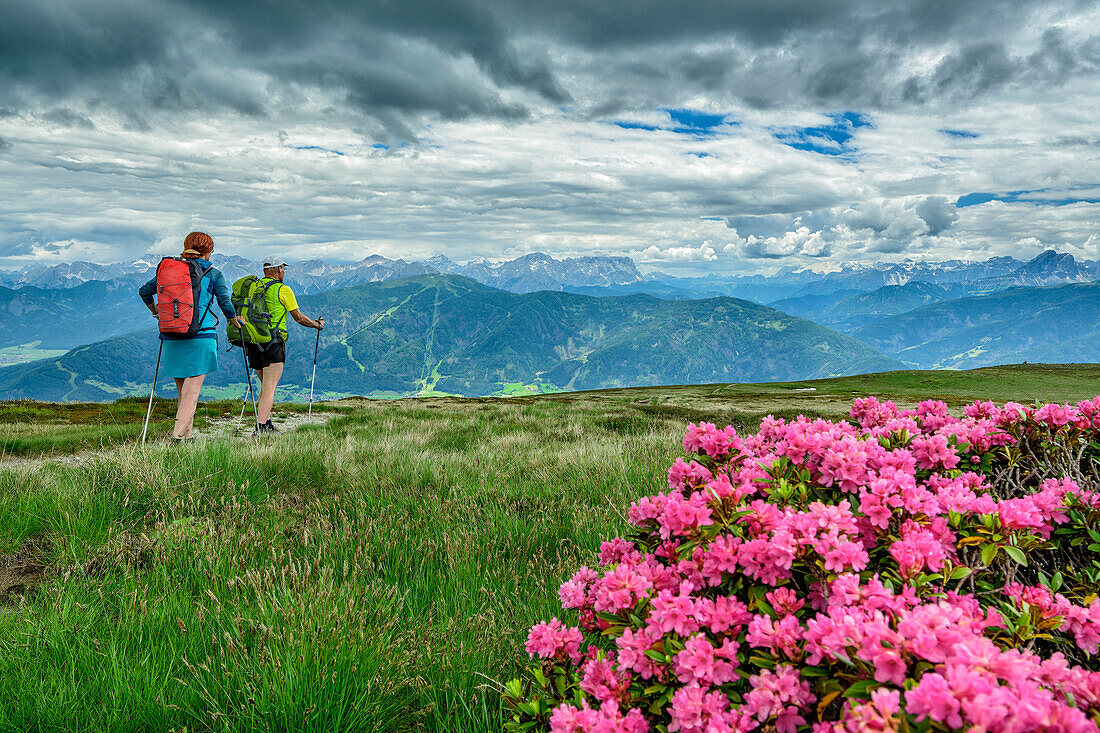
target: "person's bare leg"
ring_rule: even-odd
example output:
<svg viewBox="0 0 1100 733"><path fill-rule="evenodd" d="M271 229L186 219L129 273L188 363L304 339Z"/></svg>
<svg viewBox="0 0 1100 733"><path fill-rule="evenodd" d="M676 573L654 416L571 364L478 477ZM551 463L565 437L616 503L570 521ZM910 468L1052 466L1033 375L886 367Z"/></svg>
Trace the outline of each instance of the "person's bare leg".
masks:
<svg viewBox="0 0 1100 733"><path fill-rule="evenodd" d="M183 403L183 395L185 378L174 378L175 385L177 389L177 411L174 425L172 433L173 438L181 437L182 433L180 431L181 419Z"/></svg>
<svg viewBox="0 0 1100 733"><path fill-rule="evenodd" d="M263 368L254 370L258 380L253 394L253 398L255 402L254 407L254 416L258 425L259 423L259 400L263 376Z"/></svg>
<svg viewBox="0 0 1100 733"><path fill-rule="evenodd" d="M274 399L274 395L284 367L283 362L267 365L263 370L262 381L258 409L258 423L263 424L269 421Z"/></svg>
<svg viewBox="0 0 1100 733"><path fill-rule="evenodd" d="M193 426L193 419L205 375L200 375L177 380L177 387L179 391L179 396L176 419L172 436L178 438L191 437Z"/></svg>

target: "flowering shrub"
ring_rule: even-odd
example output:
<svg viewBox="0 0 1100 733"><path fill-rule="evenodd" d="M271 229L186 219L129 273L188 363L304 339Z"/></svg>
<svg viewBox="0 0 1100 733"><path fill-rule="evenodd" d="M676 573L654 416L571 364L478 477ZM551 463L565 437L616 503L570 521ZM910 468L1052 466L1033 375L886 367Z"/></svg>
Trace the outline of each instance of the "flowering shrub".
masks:
<svg viewBox="0 0 1100 733"><path fill-rule="evenodd" d="M558 591L563 608L577 616L577 627L556 619L532 627L526 649L533 661L527 675L506 685L510 731L550 730L556 733L723 733L729 731L1097 731L1100 727L1100 599L1100 398L1072 405L971 404L959 419L942 402L929 400L908 411L871 397L854 401L850 421L764 419L756 435L739 436L733 428L691 424L682 444L692 459L677 459L668 472L668 490L636 501L628 509L634 535L603 543L597 569L582 568Z"/></svg>

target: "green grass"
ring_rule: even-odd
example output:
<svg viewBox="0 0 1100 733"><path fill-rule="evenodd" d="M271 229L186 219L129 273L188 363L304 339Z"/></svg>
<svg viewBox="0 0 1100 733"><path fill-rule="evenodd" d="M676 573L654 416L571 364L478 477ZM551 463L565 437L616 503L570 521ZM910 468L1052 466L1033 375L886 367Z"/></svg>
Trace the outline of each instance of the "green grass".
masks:
<svg viewBox="0 0 1100 733"><path fill-rule="evenodd" d="M600 542L623 531L628 501L661 489L687 421L703 419L750 428L765 414L843 417L854 393L869 388L907 404L941 392L920 393L921 374L897 373L854 382L654 388L493 399L347 400L325 407L347 411L325 426L308 426L271 440L210 442L187 447L123 445L74 465L57 462L0 469L0 555L22 549L48 569L37 586L0 604L0 730L278 730L479 731L500 729L498 688L526 659L521 647L531 623L561 614L555 590L580 565L593 563ZM956 376L936 386L956 404L968 390L984 397L1029 399L1040 394L1078 399L1098 390L1091 367L1078 371ZM97 406L6 403L0 411L8 426L31 420L96 419L98 407L132 418L144 407L123 402ZM0 583L11 569L0 562Z"/></svg>
<svg viewBox="0 0 1100 733"><path fill-rule="evenodd" d="M10 365L24 363L40 359L55 358L68 352L64 349L41 349L36 346L41 342L30 344L0 348L0 368Z"/></svg>

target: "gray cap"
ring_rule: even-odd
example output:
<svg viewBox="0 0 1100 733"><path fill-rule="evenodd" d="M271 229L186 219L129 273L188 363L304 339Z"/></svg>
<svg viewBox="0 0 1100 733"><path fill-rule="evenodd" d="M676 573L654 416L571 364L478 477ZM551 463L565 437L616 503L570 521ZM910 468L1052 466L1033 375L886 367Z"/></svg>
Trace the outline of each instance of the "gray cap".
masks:
<svg viewBox="0 0 1100 733"><path fill-rule="evenodd" d="M276 257L269 257L264 260L263 265L263 269L271 269L283 266L286 266L287 263L283 259Z"/></svg>

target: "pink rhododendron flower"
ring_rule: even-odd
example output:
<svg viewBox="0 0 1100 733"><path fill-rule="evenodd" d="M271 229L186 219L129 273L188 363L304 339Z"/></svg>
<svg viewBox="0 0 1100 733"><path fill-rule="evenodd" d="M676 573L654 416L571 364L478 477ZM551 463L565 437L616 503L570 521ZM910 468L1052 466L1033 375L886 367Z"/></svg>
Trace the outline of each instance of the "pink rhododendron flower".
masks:
<svg viewBox="0 0 1100 733"><path fill-rule="evenodd" d="M630 685L631 675L627 672L618 671L613 654L606 658L598 658L590 659L582 664L580 687L583 691L602 703L613 700L618 701L622 699Z"/></svg>
<svg viewBox="0 0 1100 733"><path fill-rule="evenodd" d="M580 629L573 627L566 627L556 617L549 622L541 622L531 628L526 645L527 652L533 658L537 656L546 659L559 658L565 655L576 662L581 658L580 648L583 638Z"/></svg>
<svg viewBox="0 0 1100 733"><path fill-rule="evenodd" d="M701 633L687 640L683 651L676 655L673 665L673 671L682 683L688 684L696 682L704 686L721 685L734 680L736 676L735 669L739 664L737 656L737 643L727 638L720 647L716 648Z"/></svg>
<svg viewBox="0 0 1100 733"><path fill-rule="evenodd" d="M736 430L732 426L728 426L720 430L710 423L701 423L697 426L691 423L683 440L683 448L690 453L703 453L713 458L721 458L727 456L731 453L739 453L743 448L742 442L737 436Z"/></svg>
<svg viewBox="0 0 1100 733"><path fill-rule="evenodd" d="M650 580L637 570L636 566L626 563L616 565L614 570L608 571L595 586L595 600L594 607L596 611L611 613L615 613L632 607L639 598L648 597L652 584Z"/></svg>
<svg viewBox="0 0 1100 733"><path fill-rule="evenodd" d="M1070 405L970 404L958 418L939 400L926 400L910 411L870 397L854 402L850 421L765 418L754 435L705 423L689 426L683 445L699 462L679 460L669 469L669 491L641 498L627 510L633 533L601 544L598 569L580 568L558 591L563 608L578 611L581 629L555 619L532 626L525 646L554 705L548 725L559 733L640 733L663 723L671 733L896 731L924 727L1002 733L1100 731L1100 673L1089 668L1100 653L1100 600L1082 590L1082 576L1058 559L1066 580L1055 588L1008 581L1036 577L1004 554L988 566L980 560L984 539L1022 548L1037 562L1071 541L1084 553L1100 510L1100 493L1091 484L1089 469L1100 457L1100 397ZM816 709L815 701L835 679L866 681L872 688ZM1034 645L1016 647L1011 640L1025 616L1050 635Z"/></svg>
<svg viewBox="0 0 1100 733"><path fill-rule="evenodd" d="M562 584L559 589L559 598L564 609L583 608L591 602L589 595L589 587L598 576L596 572L586 567L583 567L574 574L570 580Z"/></svg>
<svg viewBox="0 0 1100 733"><path fill-rule="evenodd" d="M812 692L808 682L800 680L797 669L789 665L780 664L773 673L767 669L749 679L753 688L745 697L744 711L762 723L774 718L776 730L780 733L794 733L800 725L804 725L807 721L800 713L817 699Z"/></svg>

